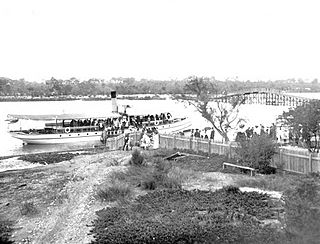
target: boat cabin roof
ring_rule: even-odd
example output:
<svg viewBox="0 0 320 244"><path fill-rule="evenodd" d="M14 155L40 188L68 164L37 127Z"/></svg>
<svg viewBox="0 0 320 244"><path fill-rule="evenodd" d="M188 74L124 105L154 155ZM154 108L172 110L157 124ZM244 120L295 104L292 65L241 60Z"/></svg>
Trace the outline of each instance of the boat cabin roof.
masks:
<svg viewBox="0 0 320 244"><path fill-rule="evenodd" d="M29 120L63 120L82 119L95 118L97 119L102 118L100 119L109 118L116 118L121 117L121 115L117 113L109 113L104 115L82 114L56 114L36 115L28 115L12 114L8 114L7 117L10 118L22 119Z"/></svg>

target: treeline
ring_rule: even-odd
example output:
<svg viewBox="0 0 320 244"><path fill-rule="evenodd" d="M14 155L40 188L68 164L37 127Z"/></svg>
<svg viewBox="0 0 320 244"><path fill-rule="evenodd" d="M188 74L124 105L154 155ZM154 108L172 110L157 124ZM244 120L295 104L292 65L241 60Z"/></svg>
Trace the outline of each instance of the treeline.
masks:
<svg viewBox="0 0 320 244"><path fill-rule="evenodd" d="M111 90L116 90L120 94L126 95L137 94L180 94L184 93L184 86L188 79L178 80L153 80L145 79L137 80L134 78L113 78L109 80L97 79L92 79L81 81L76 78L72 78L65 80L53 78L44 82L30 82L23 79L16 80L0 77L0 96L10 96L19 97L23 96L40 97L65 96L86 96L109 95ZM257 82L230 80L219 81L212 77L207 79L209 79L215 82L221 91L233 92L243 89L261 88L274 89L292 92L306 92L310 91L315 92L320 92L320 86L317 79L315 79L311 82L306 82L300 79L293 79L270 81L255 81Z"/></svg>

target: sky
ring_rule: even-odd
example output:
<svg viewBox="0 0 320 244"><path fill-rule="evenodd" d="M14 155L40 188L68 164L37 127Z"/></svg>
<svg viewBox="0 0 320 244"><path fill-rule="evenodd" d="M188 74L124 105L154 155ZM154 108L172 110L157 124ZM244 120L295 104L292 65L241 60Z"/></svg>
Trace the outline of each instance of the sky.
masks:
<svg viewBox="0 0 320 244"><path fill-rule="evenodd" d="M192 75L214 77L218 79L261 80L271 80L293 78L313 79L320 78L319 58L320 54L320 2L316 0L163 0L17 0L0 0L0 76L15 79L25 78L30 81L43 81L52 77L63 79L74 77L81 79L97 78L106 79L113 77L129 77L155 79L182 79Z"/></svg>

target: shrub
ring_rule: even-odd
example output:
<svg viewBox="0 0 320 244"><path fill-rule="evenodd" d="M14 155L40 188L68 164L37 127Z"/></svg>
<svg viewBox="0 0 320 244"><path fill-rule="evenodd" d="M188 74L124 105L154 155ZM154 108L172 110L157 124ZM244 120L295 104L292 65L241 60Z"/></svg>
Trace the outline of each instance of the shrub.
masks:
<svg viewBox="0 0 320 244"><path fill-rule="evenodd" d="M39 211L38 210L34 204L33 202L26 202L22 203L22 204L19 209L20 209L20 211L21 215L30 216L36 215Z"/></svg>
<svg viewBox="0 0 320 244"><path fill-rule="evenodd" d="M99 189L98 188L97 195L102 201L112 201L123 200L127 197L130 197L132 194L132 190L130 186L129 185L119 181L115 180L114 180L109 185Z"/></svg>
<svg viewBox="0 0 320 244"><path fill-rule="evenodd" d="M240 190L237 186L229 185L230 186L226 186L221 189L225 191L228 193L230 193L235 194L240 192Z"/></svg>
<svg viewBox="0 0 320 244"><path fill-rule="evenodd" d="M310 178L305 178L293 189L291 189L285 192L284 196L285 206L284 204L285 212L285 218L286 230L292 239L294 243L299 243L303 244L310 243L319 243L320 237L320 202L319 185L314 179Z"/></svg>
<svg viewBox="0 0 320 244"><path fill-rule="evenodd" d="M129 163L132 165L138 166L142 166L144 162L144 158L141 154L141 152L137 149L136 149L132 152L132 156Z"/></svg>
<svg viewBox="0 0 320 244"><path fill-rule="evenodd" d="M152 177L150 178L148 178L142 181L141 184L142 189L149 190L155 190L157 188L157 184L154 178Z"/></svg>
<svg viewBox="0 0 320 244"><path fill-rule="evenodd" d="M248 166L257 169L261 173L271 173L275 170L270 169L270 163L273 156L276 152L277 145L269 136L265 134L255 135L251 138L246 140L242 140L238 142L239 148L238 146L235 150L238 157L241 165Z"/></svg>
<svg viewBox="0 0 320 244"><path fill-rule="evenodd" d="M159 158L155 160L154 165L154 169L153 176L155 180L157 186L160 186L166 188L175 189L179 189L182 187L182 183L185 177L182 173L181 169L177 167L173 167L171 162Z"/></svg>

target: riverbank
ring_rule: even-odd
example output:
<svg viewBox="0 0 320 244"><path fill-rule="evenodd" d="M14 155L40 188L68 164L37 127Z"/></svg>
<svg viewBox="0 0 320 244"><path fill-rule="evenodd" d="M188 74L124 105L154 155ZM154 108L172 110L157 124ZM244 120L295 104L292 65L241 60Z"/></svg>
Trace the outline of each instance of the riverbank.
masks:
<svg viewBox="0 0 320 244"><path fill-rule="evenodd" d="M102 201L98 194L100 189L107 189L115 178L123 184L130 185L130 200L149 193L157 194L158 191L149 190L155 185L149 183L148 178L152 172L151 168L152 162L163 162L158 158L166 158L173 151L159 150L142 151L142 155L145 160L145 166L141 168L132 168L129 164L131 157L132 151L103 151L87 154L76 155L71 159L42 166L20 170L9 171L0 173L0 218L13 221L12 239L17 243L90 243L93 239L93 235L88 235L92 229L94 220L97 219L96 211L106 208L119 206L118 201ZM235 186L242 182L240 186L246 186L245 181L256 179L247 175L226 173L222 169L222 163L225 159L221 156L200 157L192 155L183 159L170 163L170 168L164 167L167 176L171 177L169 183L173 184L172 178L179 179L183 190L188 192L201 191L215 191L223 187ZM276 203L280 203L281 191L286 185L282 184L278 192L262 191L269 194ZM273 224L279 226L280 222L274 219ZM141 188L141 184L147 184L148 189ZM254 209L260 213L266 210ZM244 191L258 190L250 188ZM255 198L260 196L254 194ZM267 177L264 181L269 181ZM140 172L141 176L136 174Z"/></svg>
<svg viewBox="0 0 320 244"><path fill-rule="evenodd" d="M103 182L110 172L114 170L121 170L121 167L113 168L109 166L116 160L124 158L130 155L130 152L105 152L101 153L88 155L77 155L73 159L49 165L19 170L14 170L0 173L0 182L1 186L0 191L1 199L0 216L14 222L12 239L18 243L88 243L91 237L88 234L90 229L88 226L95 217L95 212L105 206L100 202L95 200L95 187Z"/></svg>

